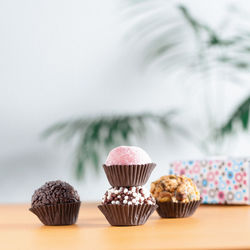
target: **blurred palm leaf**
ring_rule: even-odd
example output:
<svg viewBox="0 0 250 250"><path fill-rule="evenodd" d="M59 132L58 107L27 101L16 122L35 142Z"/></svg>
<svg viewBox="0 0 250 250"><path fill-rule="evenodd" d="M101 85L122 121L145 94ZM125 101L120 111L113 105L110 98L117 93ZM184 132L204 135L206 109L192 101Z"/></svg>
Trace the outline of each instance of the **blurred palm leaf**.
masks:
<svg viewBox="0 0 250 250"><path fill-rule="evenodd" d="M66 142L75 138L77 139L77 144L75 152L75 166L76 176L79 178L83 177L88 167L93 167L98 174L101 165L102 153L108 154L106 153L115 146L118 146L122 144L131 144L132 140L136 137L138 138L144 136L147 128L154 124L166 131L167 130L173 129L170 123L173 112L168 112L168 113L160 115L149 113L113 116L102 116L98 118L93 118L89 117L57 123L47 129L42 133L43 137L56 136Z"/></svg>
<svg viewBox="0 0 250 250"><path fill-rule="evenodd" d="M244 100L231 115L227 122L220 128L218 132L221 136L225 136L226 135L234 132L235 128L236 125L240 123L243 129L246 130L249 128L249 121L250 103L250 97L249 97Z"/></svg>
<svg viewBox="0 0 250 250"><path fill-rule="evenodd" d="M132 39L138 43L143 52L143 62L147 65L153 64L167 72L176 72L176 68L183 75L185 80L192 76L202 77L202 82L209 83L205 80L211 75L219 79L223 78L228 82L240 84L245 81L242 78L242 73L249 73L250 65L250 34L248 27L240 26L230 30L234 32L226 33L224 27L216 29L211 27L192 15L189 9L183 5L176 5L172 1L150 0L145 1L128 1L131 5L132 21L134 24L132 30L128 35ZM211 134L209 131L209 137L212 133L211 139L216 143L216 138L234 132L235 123L240 122L245 130L248 128L249 113L249 95L232 114L226 123L221 126L215 123L216 117L210 117L211 123L208 127L213 130ZM215 112L206 110L205 112L213 114ZM234 14L234 21L238 18ZM232 12L229 19L232 20ZM207 136L204 141L207 141Z"/></svg>
<svg viewBox="0 0 250 250"><path fill-rule="evenodd" d="M188 70L188 74L190 74L190 67L197 73L203 73L209 71L216 71L225 69L225 67L231 70L230 74L236 73L240 70L247 71L250 66L250 48L249 44L250 40L250 34L248 30L237 29L233 34L225 34L224 29L220 29L216 30L192 15L189 9L183 5L177 5L172 1L150 0L142 1L128 1L129 6L126 10L132 24L131 31L127 33L127 38L138 44L143 53L143 64L148 65L156 63L157 67L165 70L176 69ZM225 74L221 70L220 74Z"/></svg>

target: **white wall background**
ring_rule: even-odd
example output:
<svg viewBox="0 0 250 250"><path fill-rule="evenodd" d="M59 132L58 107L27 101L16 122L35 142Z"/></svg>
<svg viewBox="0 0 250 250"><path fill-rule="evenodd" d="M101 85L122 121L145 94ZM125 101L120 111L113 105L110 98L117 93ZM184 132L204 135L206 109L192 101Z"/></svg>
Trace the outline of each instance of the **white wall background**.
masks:
<svg viewBox="0 0 250 250"><path fill-rule="evenodd" d="M48 126L57 121L67 118L104 113L151 111L164 111L174 107L185 106L202 103L202 98L199 94L199 90L190 88L185 96L182 86L178 86L174 81L158 72L145 72L138 70L138 56L125 45L123 27L125 20L121 18L121 1L109 0L103 1L93 0L55 1L10 0L6 1L0 0L0 202L28 202L34 190L48 180L61 179L70 182L79 192L83 201L88 200L98 200L109 186L103 172L97 177L90 172L85 180L77 182L74 177L72 165L72 148L68 146L59 146L52 140L44 141L39 138L40 133ZM167 173L168 162L174 159L203 157L202 152L194 146L186 141L179 138L168 138L167 143L160 133L152 132L148 139L141 142L141 146L146 149L158 166L152 175L151 180ZM186 2L191 8L192 12L213 24L219 22L222 14L230 1L200 1L196 0ZM233 142L230 153L236 155L248 155L247 141L250 137L242 136ZM231 104L237 103L244 92L232 85L225 95L227 102ZM186 115L192 123L192 119L204 120L202 114L197 118L197 111L192 108ZM250 6L249 1L231 1L242 6ZM234 95L230 95L230 90L234 90Z"/></svg>

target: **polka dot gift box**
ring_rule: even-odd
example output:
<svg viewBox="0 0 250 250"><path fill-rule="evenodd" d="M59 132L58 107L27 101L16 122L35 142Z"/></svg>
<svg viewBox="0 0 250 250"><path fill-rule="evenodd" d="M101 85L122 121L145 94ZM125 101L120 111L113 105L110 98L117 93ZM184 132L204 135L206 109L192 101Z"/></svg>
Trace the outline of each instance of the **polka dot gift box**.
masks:
<svg viewBox="0 0 250 250"><path fill-rule="evenodd" d="M243 159L229 159L225 160L200 160L180 161L176 161L170 164L170 174L183 175L187 176L194 180L196 184L200 191L203 203L208 204L243 204L250 205L250 167L249 160Z"/></svg>

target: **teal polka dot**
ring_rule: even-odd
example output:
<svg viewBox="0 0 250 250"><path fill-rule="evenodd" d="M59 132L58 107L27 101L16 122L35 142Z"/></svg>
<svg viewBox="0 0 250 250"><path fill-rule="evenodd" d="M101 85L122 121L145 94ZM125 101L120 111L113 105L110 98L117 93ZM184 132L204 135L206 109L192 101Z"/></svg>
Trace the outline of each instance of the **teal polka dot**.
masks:
<svg viewBox="0 0 250 250"><path fill-rule="evenodd" d="M222 191L223 190L226 188L226 182L225 182L221 180L219 183L219 187Z"/></svg>
<svg viewBox="0 0 250 250"><path fill-rule="evenodd" d="M242 193L241 192L237 192L235 195L236 200L242 200Z"/></svg>

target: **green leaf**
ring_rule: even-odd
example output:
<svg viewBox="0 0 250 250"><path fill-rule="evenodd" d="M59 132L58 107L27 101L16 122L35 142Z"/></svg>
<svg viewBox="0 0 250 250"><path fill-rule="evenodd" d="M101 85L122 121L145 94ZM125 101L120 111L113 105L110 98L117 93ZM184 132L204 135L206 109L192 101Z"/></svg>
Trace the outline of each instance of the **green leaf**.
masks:
<svg viewBox="0 0 250 250"><path fill-rule="evenodd" d="M250 96L248 96L235 110L231 115L225 124L218 130L218 134L221 136L225 136L227 134L232 134L234 131L234 124L239 123L241 124L243 129L246 130L248 129L249 121L250 103Z"/></svg>
<svg viewBox="0 0 250 250"><path fill-rule="evenodd" d="M61 122L50 127L48 135L49 136L56 134L64 138L66 134L71 140L74 136L78 141L75 151L76 151L75 158L75 172L79 180L84 176L87 169L92 168L97 174L101 167L102 152L108 152L112 147L121 145L121 142L128 145L130 144L130 138L133 136L138 138L143 135L144 137L149 124L153 122L165 131L172 129L170 125L170 119L169 113L160 115L158 115L151 113L144 113L140 114L136 114L113 116L106 115L94 118L87 117L75 120L65 122Z"/></svg>
<svg viewBox="0 0 250 250"><path fill-rule="evenodd" d="M92 161L92 163L97 174L99 171L99 166L100 168L99 163L100 163L99 160L99 156L97 151L91 151L89 156L91 161Z"/></svg>
<svg viewBox="0 0 250 250"><path fill-rule="evenodd" d="M85 169L84 168L84 163L81 158L82 157L80 157L76 159L76 167L75 171L77 179L82 179L80 178L84 176Z"/></svg>

